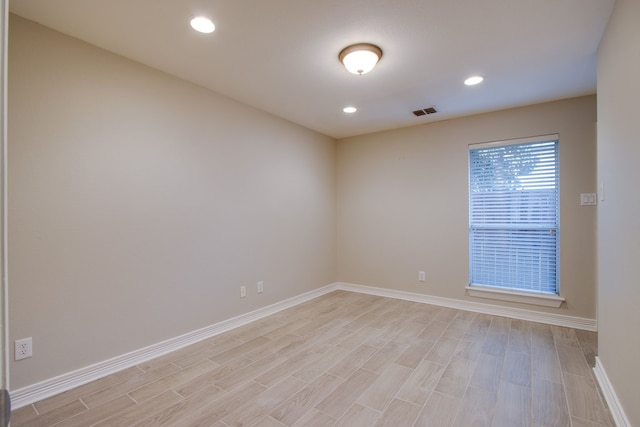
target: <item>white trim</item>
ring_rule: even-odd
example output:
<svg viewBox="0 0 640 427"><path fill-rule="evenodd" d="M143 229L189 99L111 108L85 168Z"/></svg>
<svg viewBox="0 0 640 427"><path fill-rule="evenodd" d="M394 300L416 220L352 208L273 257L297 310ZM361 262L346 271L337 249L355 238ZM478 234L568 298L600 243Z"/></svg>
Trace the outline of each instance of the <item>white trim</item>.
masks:
<svg viewBox="0 0 640 427"><path fill-rule="evenodd" d="M548 142L555 141L559 140L559 134L550 134L546 135L543 135L512 139L507 140L491 141L484 142L474 143L469 144L469 149L473 150L492 147L499 147L504 146L525 144L529 143Z"/></svg>
<svg viewBox="0 0 640 427"><path fill-rule="evenodd" d="M7 102L8 80L8 17L9 9L8 0L0 0L0 18L2 23L0 37L0 156L0 264L0 352L0 388L9 390L9 351L8 304L8 286L7 275L8 271L7 246L7 126L8 106Z"/></svg>
<svg viewBox="0 0 640 427"><path fill-rule="evenodd" d="M566 299L556 295L537 293L509 290L505 289L480 285L471 285L466 287L466 289L469 295L475 297L514 302L557 308L558 309Z"/></svg>
<svg viewBox="0 0 640 427"><path fill-rule="evenodd" d="M595 366L593 369L595 376L604 396L612 416L617 427L631 427L632 425L628 419L613 387L599 358L596 355L595 360Z"/></svg>
<svg viewBox="0 0 640 427"><path fill-rule="evenodd" d="M481 303L408 292L346 283L338 283L337 289L405 300L429 304L451 308L530 321L590 331L597 331L597 321L593 319L563 315L554 313L548 313Z"/></svg>
<svg viewBox="0 0 640 427"><path fill-rule="evenodd" d="M220 322L192 332L122 355L31 385L11 391L12 408L17 409L41 400L85 384L92 381L190 345L247 324L321 296L337 289L337 284L332 284L245 314L229 319Z"/></svg>

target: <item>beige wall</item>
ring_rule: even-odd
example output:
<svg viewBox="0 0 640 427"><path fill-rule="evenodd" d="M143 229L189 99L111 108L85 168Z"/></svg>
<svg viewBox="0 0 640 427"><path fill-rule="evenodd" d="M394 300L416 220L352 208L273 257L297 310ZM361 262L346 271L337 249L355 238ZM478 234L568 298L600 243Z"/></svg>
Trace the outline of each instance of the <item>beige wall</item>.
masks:
<svg viewBox="0 0 640 427"><path fill-rule="evenodd" d="M605 184L605 201L601 202L598 209L598 294L599 358L627 415L632 426L640 426L640 371L637 366L640 359L640 311L638 307L640 296L640 198L636 192L640 178L640 131L638 111L640 64L640 27L637 22L640 15L640 3L636 0L618 0L598 52L598 181Z"/></svg>
<svg viewBox="0 0 640 427"><path fill-rule="evenodd" d="M9 72L9 224L10 340L33 336L34 358L11 363L11 388L15 389L185 333L332 283L335 279L335 145L336 141L12 15L10 23ZM265 292L259 296L255 291L256 281L264 280ZM248 286L248 297L239 299L239 286Z"/></svg>
<svg viewBox="0 0 640 427"><path fill-rule="evenodd" d="M452 298L519 307L593 319L596 311L595 260L595 242L596 208L580 206L580 193L596 192L596 144L595 139L596 99L594 95L579 98L445 121L409 128L340 140L338 146L338 281ZM465 287L468 283L468 144L547 134L560 134L561 188L561 255L560 280L561 294L567 300L560 309L550 309L524 304L510 304L465 296ZM427 279L425 283L418 282L418 271L426 271Z"/></svg>

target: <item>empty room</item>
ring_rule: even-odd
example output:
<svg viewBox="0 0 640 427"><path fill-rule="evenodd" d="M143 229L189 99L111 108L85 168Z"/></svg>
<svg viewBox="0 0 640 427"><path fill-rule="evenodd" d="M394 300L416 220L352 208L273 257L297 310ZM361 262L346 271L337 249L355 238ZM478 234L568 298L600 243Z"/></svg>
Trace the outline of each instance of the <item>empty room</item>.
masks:
<svg viewBox="0 0 640 427"><path fill-rule="evenodd" d="M640 88L640 3L634 0L451 1L163 0L2 0L1 271L0 426L188 426L229 427L369 426L640 427L640 312L634 304L640 297L640 198L629 189L640 180L640 130L636 115Z"/></svg>

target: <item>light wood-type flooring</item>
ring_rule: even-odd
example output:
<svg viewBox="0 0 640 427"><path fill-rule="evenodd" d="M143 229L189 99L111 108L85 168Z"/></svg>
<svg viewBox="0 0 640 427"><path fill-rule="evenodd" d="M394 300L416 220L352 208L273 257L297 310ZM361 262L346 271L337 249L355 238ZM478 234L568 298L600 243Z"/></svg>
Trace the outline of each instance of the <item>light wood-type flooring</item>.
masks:
<svg viewBox="0 0 640 427"><path fill-rule="evenodd" d="M12 416L12 426L204 426L211 427L252 426L275 427L289 426L408 427L414 426L579 427L615 426L591 371L598 342L595 333L355 293L336 291L234 330L15 411Z"/></svg>

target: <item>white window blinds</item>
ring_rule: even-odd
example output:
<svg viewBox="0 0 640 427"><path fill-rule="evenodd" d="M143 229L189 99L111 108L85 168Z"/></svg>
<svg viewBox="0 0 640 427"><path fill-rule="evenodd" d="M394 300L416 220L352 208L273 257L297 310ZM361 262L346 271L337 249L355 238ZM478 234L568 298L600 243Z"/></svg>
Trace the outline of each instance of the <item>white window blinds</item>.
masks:
<svg viewBox="0 0 640 427"><path fill-rule="evenodd" d="M513 141L508 146L503 143L485 144L470 147L469 156L470 236L470 285L481 285L552 294L558 294L559 210L559 177L558 140L556 135L524 143Z"/></svg>

